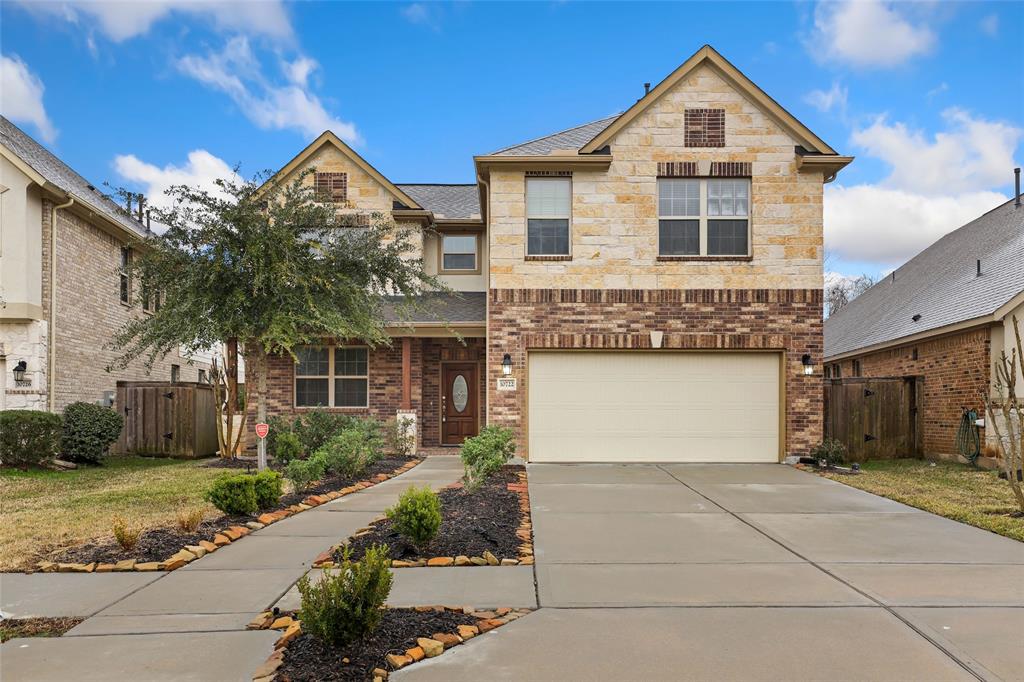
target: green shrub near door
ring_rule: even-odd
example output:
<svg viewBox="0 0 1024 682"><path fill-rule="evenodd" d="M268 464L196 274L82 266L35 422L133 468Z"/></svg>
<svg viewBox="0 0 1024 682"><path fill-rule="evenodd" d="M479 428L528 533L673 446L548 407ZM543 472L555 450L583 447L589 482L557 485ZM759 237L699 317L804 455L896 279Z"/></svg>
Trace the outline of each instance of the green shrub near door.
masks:
<svg viewBox="0 0 1024 682"><path fill-rule="evenodd" d="M58 456L61 437L62 420L60 416L48 412L32 410L0 410L0 464L22 468L32 465L36 465Z"/></svg>

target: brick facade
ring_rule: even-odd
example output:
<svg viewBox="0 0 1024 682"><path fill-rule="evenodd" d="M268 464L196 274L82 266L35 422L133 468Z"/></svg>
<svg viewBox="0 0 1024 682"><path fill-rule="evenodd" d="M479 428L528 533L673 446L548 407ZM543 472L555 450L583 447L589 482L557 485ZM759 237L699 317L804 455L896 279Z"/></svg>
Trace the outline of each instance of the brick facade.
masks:
<svg viewBox="0 0 1024 682"><path fill-rule="evenodd" d="M952 455L956 453L956 436L963 406L977 410L980 416L983 410L981 396L989 389L991 361L991 334L988 327L982 327L845 359L838 363L841 367L841 378L854 377L854 360L859 361L861 377L923 377L919 385L920 423L923 454L927 456Z"/></svg>
<svg viewBox="0 0 1024 682"><path fill-rule="evenodd" d="M785 353L785 453L802 454L822 439L822 390L820 376L822 349L822 291L817 289L735 289L605 290L555 289L492 289L489 296L488 381L490 422L509 426L518 432L521 453L528 447L522 425L527 409L526 355L529 349L650 349L650 330L664 331L663 349L777 350ZM516 392L498 392L495 387L504 353L509 353L520 385ZM801 357L810 353L819 370L815 376L803 375Z"/></svg>

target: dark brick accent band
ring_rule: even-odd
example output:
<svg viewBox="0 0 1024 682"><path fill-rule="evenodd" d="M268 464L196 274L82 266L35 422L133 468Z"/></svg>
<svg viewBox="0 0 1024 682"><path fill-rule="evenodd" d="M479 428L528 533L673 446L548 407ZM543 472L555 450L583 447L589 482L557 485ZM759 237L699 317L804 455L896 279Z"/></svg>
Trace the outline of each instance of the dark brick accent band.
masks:
<svg viewBox="0 0 1024 682"><path fill-rule="evenodd" d="M710 177L734 177L747 178L752 176L752 164L749 162L712 162L710 169Z"/></svg>
<svg viewBox="0 0 1024 682"><path fill-rule="evenodd" d="M335 203L339 203L347 201L347 172L315 172L315 190L317 194L321 195L324 199Z"/></svg>
<svg viewBox="0 0 1024 682"><path fill-rule="evenodd" d="M725 147L725 142L724 130L725 126L725 114L724 109L710 108L686 109L684 113L684 147Z"/></svg>
<svg viewBox="0 0 1024 682"><path fill-rule="evenodd" d="M595 303L694 304L754 304L797 303L821 306L824 293L819 289L490 289L491 303Z"/></svg>
<svg viewBox="0 0 1024 682"><path fill-rule="evenodd" d="M694 161L682 161L680 162L658 162L657 167L657 175L660 177L695 177L698 173L698 164Z"/></svg>
<svg viewBox="0 0 1024 682"><path fill-rule="evenodd" d="M524 172L526 177L572 177L572 171L558 170L529 170Z"/></svg>

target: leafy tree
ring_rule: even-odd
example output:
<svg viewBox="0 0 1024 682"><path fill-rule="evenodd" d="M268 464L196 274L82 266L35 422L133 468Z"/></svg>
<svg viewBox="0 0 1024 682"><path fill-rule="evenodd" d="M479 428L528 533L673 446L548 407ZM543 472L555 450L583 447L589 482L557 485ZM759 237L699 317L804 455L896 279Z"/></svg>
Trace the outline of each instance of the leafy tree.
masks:
<svg viewBox="0 0 1024 682"><path fill-rule="evenodd" d="M399 315L407 318L416 305L416 297L428 291L449 290L434 277L425 273L413 230L396 226L389 216L374 214L366 224L352 227L351 215L340 214L334 205L315 192L310 169L288 182L275 176L266 181L231 178L218 180L214 191L179 184L167 190L169 208L152 207L153 220L167 227L163 233L149 237L132 265L132 275L162 295L162 306L152 314L128 321L116 334L112 345L121 352L117 367L142 356L148 365L180 346L187 352L203 351L227 340L237 340L246 358L246 370L260 421L266 421L267 355L281 353L293 355L295 346L320 343L327 338L358 339L371 346L389 343L381 310L386 294L404 297L396 305Z"/></svg>

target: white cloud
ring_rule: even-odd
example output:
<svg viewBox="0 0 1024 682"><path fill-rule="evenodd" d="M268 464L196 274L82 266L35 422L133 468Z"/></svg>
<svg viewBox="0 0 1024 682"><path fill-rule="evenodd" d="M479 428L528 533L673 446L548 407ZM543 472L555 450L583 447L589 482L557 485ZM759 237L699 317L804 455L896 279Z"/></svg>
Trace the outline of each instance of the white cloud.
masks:
<svg viewBox="0 0 1024 682"><path fill-rule="evenodd" d="M916 56L929 53L936 44L936 34L922 22L912 23L902 10L897 11L895 4L880 0L840 0L818 2L814 14L814 28L808 45L814 55L862 68L884 68L899 65Z"/></svg>
<svg viewBox="0 0 1024 682"><path fill-rule="evenodd" d="M942 82L938 85L927 92L927 96L929 100L949 90L949 86L947 82Z"/></svg>
<svg viewBox="0 0 1024 682"><path fill-rule="evenodd" d="M229 40L221 52L214 52L205 56L188 55L178 60L177 67L183 73L214 89L224 92L234 101L244 115L262 129L295 129L310 137L315 136L329 129L347 142L358 142L360 138L354 124L340 120L328 113L319 98L305 87L309 75L317 66L315 61L304 57L286 64L285 70L289 83L274 83L263 74L261 65L245 37L236 37Z"/></svg>
<svg viewBox="0 0 1024 682"><path fill-rule="evenodd" d="M999 31L999 16L996 14L989 14L980 21L980 27L982 31L988 35L993 37L997 35Z"/></svg>
<svg viewBox="0 0 1024 682"><path fill-rule="evenodd" d="M53 143L57 136L57 132L45 109L43 102L45 87L39 77L30 71L29 67L17 56L0 55L0 112L13 121L32 124L45 142Z"/></svg>
<svg viewBox="0 0 1024 682"><path fill-rule="evenodd" d="M978 191L946 196L931 196L873 185L858 185L850 187L828 185L825 190L824 205L825 247L846 261L869 262L881 267L901 264L944 235L1006 201L1006 197L996 192Z"/></svg>
<svg viewBox="0 0 1024 682"><path fill-rule="evenodd" d="M96 27L112 41L121 42L147 33L154 24L174 14L185 14L211 21L216 29L223 31L235 31L278 39L289 39L294 35L291 22L283 3L278 0L262 0L244 3L216 0L76 0L37 2L21 0L28 9L57 16L73 23Z"/></svg>
<svg viewBox="0 0 1024 682"><path fill-rule="evenodd" d="M411 23L426 26L436 31L440 29L439 19L436 13L432 7L425 3L416 2L403 7L400 11L403 17Z"/></svg>
<svg viewBox="0 0 1024 682"><path fill-rule="evenodd" d="M921 130L913 130L901 122L891 123L881 116L870 127L854 131L851 141L870 155L886 162L892 168L883 185L893 188L927 193L950 194L987 189L1005 184L1014 165L1013 155L1024 131L1008 123L983 119L961 109L949 107L942 115L947 127L930 139Z"/></svg>
<svg viewBox="0 0 1024 682"><path fill-rule="evenodd" d="M834 108L841 113L845 113L847 107L848 89L844 87L840 86L838 82L834 82L828 91L820 90L814 90L806 94L804 99L807 103L821 111L826 112L830 111Z"/></svg>

